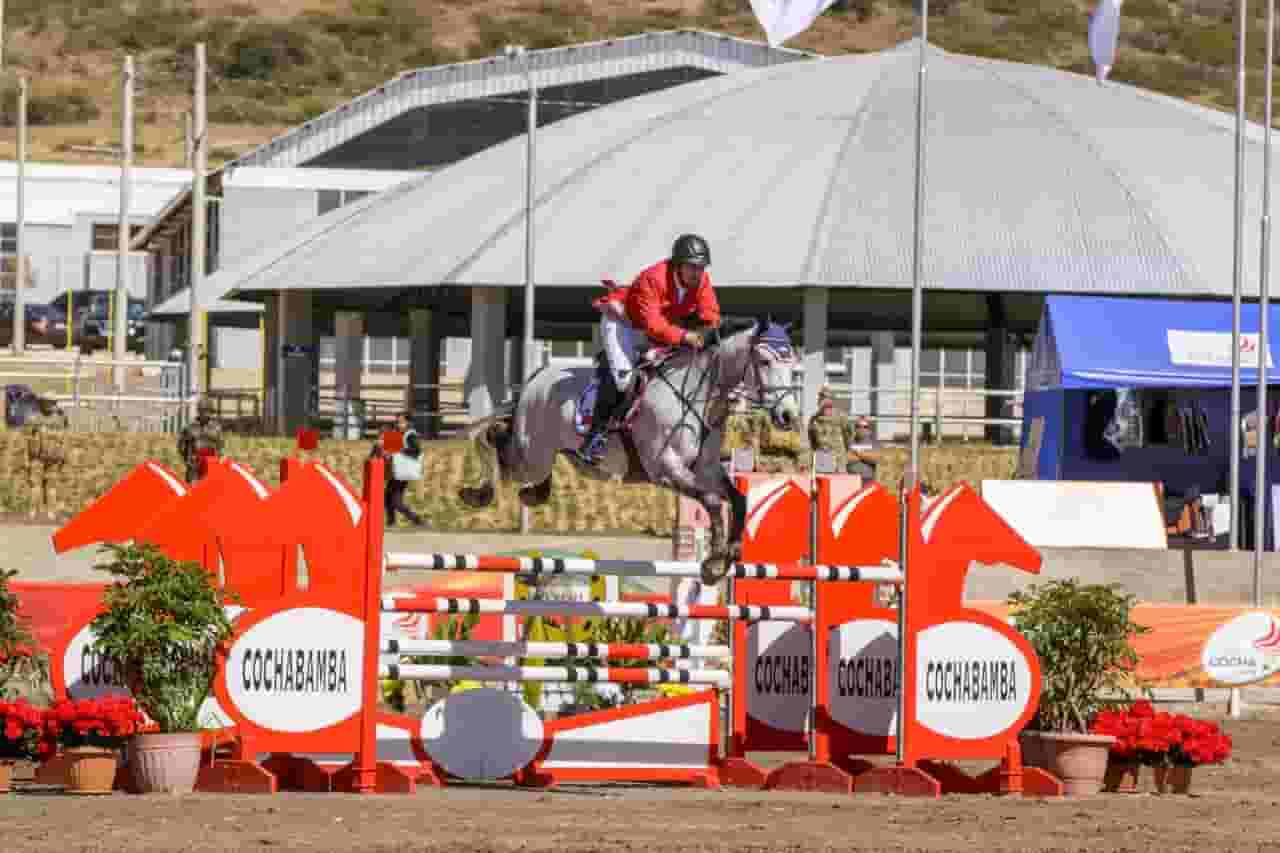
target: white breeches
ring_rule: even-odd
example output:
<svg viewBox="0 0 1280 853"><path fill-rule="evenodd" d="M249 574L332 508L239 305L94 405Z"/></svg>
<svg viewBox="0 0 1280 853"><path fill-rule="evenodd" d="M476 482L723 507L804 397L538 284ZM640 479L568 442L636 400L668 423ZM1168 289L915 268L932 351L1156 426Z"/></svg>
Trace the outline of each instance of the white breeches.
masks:
<svg viewBox="0 0 1280 853"><path fill-rule="evenodd" d="M626 391L636 360L649 345L647 336L638 331L625 320L606 312L601 318L601 336L604 350L612 376L619 391Z"/></svg>

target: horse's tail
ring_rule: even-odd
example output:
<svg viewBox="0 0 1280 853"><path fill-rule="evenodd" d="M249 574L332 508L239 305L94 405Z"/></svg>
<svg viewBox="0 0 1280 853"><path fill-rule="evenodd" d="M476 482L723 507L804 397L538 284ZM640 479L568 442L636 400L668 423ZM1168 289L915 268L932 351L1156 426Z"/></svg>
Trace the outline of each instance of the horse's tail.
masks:
<svg viewBox="0 0 1280 853"><path fill-rule="evenodd" d="M504 470L510 470L510 455L513 434L512 425L515 415L516 404L507 403L501 406L492 414L467 425L462 434L474 442L479 453L484 471L480 486L463 486L459 491L459 497L471 508L484 508L491 504L496 494L496 484L501 479Z"/></svg>

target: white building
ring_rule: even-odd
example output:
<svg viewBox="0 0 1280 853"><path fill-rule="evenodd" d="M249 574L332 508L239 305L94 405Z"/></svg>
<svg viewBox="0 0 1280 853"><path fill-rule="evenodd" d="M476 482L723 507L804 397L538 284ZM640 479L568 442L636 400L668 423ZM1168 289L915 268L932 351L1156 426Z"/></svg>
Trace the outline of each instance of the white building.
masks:
<svg viewBox="0 0 1280 853"><path fill-rule="evenodd" d="M27 163L24 181L24 248L32 286L26 299L30 303L44 303L69 290L113 290L116 285L117 238L120 207L120 169L112 166L76 166L42 163ZM133 168L130 219L134 232L140 231L190 179L190 171L177 169ZM0 162L0 254L8 268L17 254L17 164L13 161ZM128 286L131 297L142 299L146 294L147 269L145 253L135 253L130 266Z"/></svg>

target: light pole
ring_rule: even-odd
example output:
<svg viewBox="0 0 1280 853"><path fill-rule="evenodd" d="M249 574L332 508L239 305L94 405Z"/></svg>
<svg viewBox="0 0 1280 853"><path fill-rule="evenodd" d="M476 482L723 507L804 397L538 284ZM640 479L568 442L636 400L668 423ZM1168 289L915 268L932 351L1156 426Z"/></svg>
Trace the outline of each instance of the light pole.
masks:
<svg viewBox="0 0 1280 853"><path fill-rule="evenodd" d="M537 360L534 348L534 324L535 302L534 267L535 249L534 212L535 204L534 195L537 116L537 91L532 74L532 54L524 46L508 45L503 52L509 60L523 59L528 95L526 138L525 235L524 296L524 317L522 341L522 390L537 367ZM530 526L529 509L521 504L521 532L528 532Z"/></svg>
<svg viewBox="0 0 1280 853"><path fill-rule="evenodd" d="M123 365L127 348L129 256L131 243L129 220L130 214L133 147L133 107L135 72L133 56L126 56L124 60L122 90L121 166L120 181L120 203L118 220L117 269L112 332L113 336L112 357L114 364L114 384L118 392L124 391L125 373Z"/></svg>

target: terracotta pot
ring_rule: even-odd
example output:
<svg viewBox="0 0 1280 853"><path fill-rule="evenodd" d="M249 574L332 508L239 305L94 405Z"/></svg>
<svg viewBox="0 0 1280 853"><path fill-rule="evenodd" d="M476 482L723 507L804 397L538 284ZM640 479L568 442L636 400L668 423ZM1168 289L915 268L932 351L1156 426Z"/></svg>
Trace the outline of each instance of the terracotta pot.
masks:
<svg viewBox="0 0 1280 853"><path fill-rule="evenodd" d="M1152 775L1155 793L1161 794L1168 793L1170 786L1170 773L1174 768L1160 766L1154 766Z"/></svg>
<svg viewBox="0 0 1280 853"><path fill-rule="evenodd" d="M109 794L113 791L118 759L117 751L96 747L86 746L69 748L64 751L68 759L66 774L66 792L74 794Z"/></svg>
<svg viewBox="0 0 1280 853"><path fill-rule="evenodd" d="M1129 793L1134 793L1138 791L1142 765L1133 760L1110 757L1108 762L1103 789L1108 792Z"/></svg>
<svg viewBox="0 0 1280 853"><path fill-rule="evenodd" d="M0 794L9 793L11 789L13 767L15 762L8 760L0 760Z"/></svg>
<svg viewBox="0 0 1280 853"><path fill-rule="evenodd" d="M1173 794L1189 794L1192 780L1192 772L1194 768L1185 766L1176 766L1168 768L1166 779Z"/></svg>
<svg viewBox="0 0 1280 853"><path fill-rule="evenodd" d="M1041 736L1048 771L1059 778L1063 782L1065 796L1087 796L1099 793L1106 775L1110 747L1115 741L1114 736L1085 734L1043 732Z"/></svg>
<svg viewBox="0 0 1280 853"><path fill-rule="evenodd" d="M128 759L134 790L139 793L160 793L183 794L193 792L201 760L202 740L199 732L164 734L140 734L130 738Z"/></svg>

